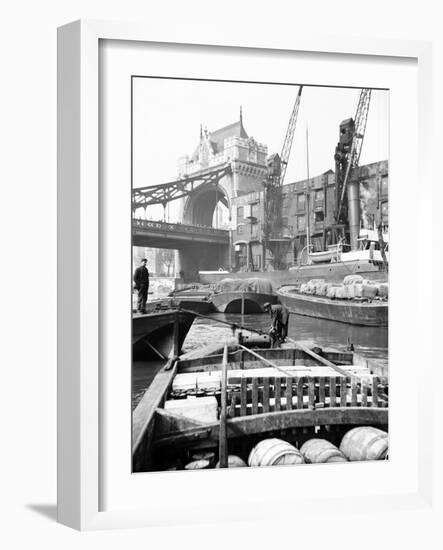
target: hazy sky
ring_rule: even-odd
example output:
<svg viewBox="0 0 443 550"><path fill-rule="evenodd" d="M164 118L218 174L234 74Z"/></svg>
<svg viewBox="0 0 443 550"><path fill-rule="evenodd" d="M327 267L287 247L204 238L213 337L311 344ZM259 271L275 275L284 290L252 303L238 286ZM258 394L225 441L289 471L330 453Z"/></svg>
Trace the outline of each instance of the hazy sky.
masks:
<svg viewBox="0 0 443 550"><path fill-rule="evenodd" d="M186 154L191 155L198 144L200 123L210 132L239 120L240 104L243 109L243 122L248 135L268 146L268 154L280 153L294 102L298 90L297 86L265 84L252 84L142 78L135 78L134 86L134 188L168 182L177 178L177 159ZM309 127L309 165L311 178L335 167L333 157L338 137L339 123L344 119L354 116L360 91L356 89L305 86L302 93L299 115L285 181L287 183L306 178L306 127ZM366 133L361 156L360 165L388 159L389 133L389 91L373 90Z"/></svg>

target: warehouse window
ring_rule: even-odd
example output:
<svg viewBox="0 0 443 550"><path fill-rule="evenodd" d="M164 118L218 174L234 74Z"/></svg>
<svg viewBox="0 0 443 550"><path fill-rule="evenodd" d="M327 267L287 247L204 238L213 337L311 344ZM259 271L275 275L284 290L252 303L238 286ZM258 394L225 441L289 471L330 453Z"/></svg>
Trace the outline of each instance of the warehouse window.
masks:
<svg viewBox="0 0 443 550"><path fill-rule="evenodd" d="M300 210L304 210L305 206L305 195L303 194L298 194L297 197L297 209Z"/></svg>

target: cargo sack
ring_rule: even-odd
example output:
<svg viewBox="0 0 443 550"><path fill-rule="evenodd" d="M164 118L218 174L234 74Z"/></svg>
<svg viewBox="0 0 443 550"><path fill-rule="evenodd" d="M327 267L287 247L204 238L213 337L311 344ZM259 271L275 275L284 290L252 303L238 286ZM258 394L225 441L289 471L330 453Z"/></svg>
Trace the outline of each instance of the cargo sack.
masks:
<svg viewBox="0 0 443 550"><path fill-rule="evenodd" d="M354 287L354 297L357 298L361 298L362 296L362 284L355 284Z"/></svg>
<svg viewBox="0 0 443 550"><path fill-rule="evenodd" d="M344 299L345 291L345 287L344 285L340 285L336 287L336 292L335 297L338 299Z"/></svg>
<svg viewBox="0 0 443 550"><path fill-rule="evenodd" d="M362 297L372 299L376 297L378 293L378 289L376 285L370 284L363 284L362 287Z"/></svg>
<svg viewBox="0 0 443 550"><path fill-rule="evenodd" d="M323 284L325 283L324 279L311 279L307 284L307 293L315 295L316 293L317 295L317 289L318 285Z"/></svg>
<svg viewBox="0 0 443 550"><path fill-rule="evenodd" d="M382 283L378 285L378 294L380 297L384 297L387 298L388 296L388 283Z"/></svg>
<svg viewBox="0 0 443 550"><path fill-rule="evenodd" d="M363 283L363 277L360 275L356 274L352 274L352 275L345 276L343 282L344 285L351 285L356 283L361 284Z"/></svg>
<svg viewBox="0 0 443 550"><path fill-rule="evenodd" d="M339 287L336 285L329 285L326 296L327 298L334 299L336 298L336 292Z"/></svg>
<svg viewBox="0 0 443 550"><path fill-rule="evenodd" d="M356 285L353 283L351 284L345 285L346 290L348 299L352 299L355 298L355 289Z"/></svg>
<svg viewBox="0 0 443 550"><path fill-rule="evenodd" d="M323 297L327 295L327 291L329 286L327 283L320 283L322 284L318 284L316 288L317 289L316 294L319 296L323 296Z"/></svg>

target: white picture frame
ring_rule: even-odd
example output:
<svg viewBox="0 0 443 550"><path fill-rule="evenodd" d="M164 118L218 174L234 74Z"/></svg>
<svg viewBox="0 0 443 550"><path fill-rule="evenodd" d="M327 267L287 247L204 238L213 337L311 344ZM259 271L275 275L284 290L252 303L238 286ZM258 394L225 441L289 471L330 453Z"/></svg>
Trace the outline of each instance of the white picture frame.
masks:
<svg viewBox="0 0 443 550"><path fill-rule="evenodd" d="M284 57L285 52L302 52L320 56L333 54L342 58L389 59L392 65L411 59L418 72L411 71L411 83L418 82L418 97L410 109L418 114L418 141L409 146L414 153L413 166L418 168L418 180L423 189L430 189L430 108L431 46L424 42L317 36L300 33L293 37L236 37L224 38L223 34L206 36L203 28L200 35L187 36L186 28L169 36L142 25L95 21L78 21L60 28L58 35L58 236L58 521L80 530L159 525L198 521L232 521L236 519L258 520L291 514L283 510L269 511L267 504L277 498L297 508L298 513L326 513L332 505L338 510L352 510L356 502L368 512L376 502L379 510L430 507L432 490L431 449L431 407L424 406L426 397L425 384L430 384L432 349L423 350L424 375L417 391L417 405L408 413L414 430L411 436L417 454L404 472L410 476L406 491L389 489L380 503L380 492L349 489L326 500L320 490L308 495L295 495L280 487L272 497L264 491L253 492L258 480L256 472L248 472L245 485L252 490L238 505L226 506L227 496L222 493L216 506L208 507L204 498L183 510L183 503L164 504L158 491L159 484L177 483L182 473L133 480L132 485L146 482L152 485L149 501L142 507L130 501L127 491L120 505L104 509L100 486L109 481L102 463L105 445L102 424L107 409L102 405L109 397L103 387L104 357L100 344L103 333L102 303L107 291L106 274L103 270L102 232L107 226L99 223L110 203L103 204L99 166L100 156L99 99L100 41L125 41L129 46L141 43L161 45L194 45L200 52L212 47L229 48L230 55L247 51L273 52ZM411 307L423 313L426 306L418 300L418 285L426 275L420 270L410 276L416 295ZM423 205L418 197L419 210L412 226L421 233L430 228ZM277 474L271 467L272 475L289 480L294 476L291 468ZM237 483L243 482L244 471L229 471ZM367 464L364 471L365 476L385 465ZM398 435L399 448L405 448L407 433ZM429 238L423 245L422 253L429 253L433 244ZM402 457L390 454L390 461L396 466L402 463ZM393 409L401 402L393 384ZM405 372L413 359L404 357ZM393 199L399 198L394 182ZM393 376L401 389L402 378ZM216 472L218 482L225 472ZM357 480L360 474L350 465ZM390 276L399 277L395 267ZM326 473L318 469L319 478Z"/></svg>

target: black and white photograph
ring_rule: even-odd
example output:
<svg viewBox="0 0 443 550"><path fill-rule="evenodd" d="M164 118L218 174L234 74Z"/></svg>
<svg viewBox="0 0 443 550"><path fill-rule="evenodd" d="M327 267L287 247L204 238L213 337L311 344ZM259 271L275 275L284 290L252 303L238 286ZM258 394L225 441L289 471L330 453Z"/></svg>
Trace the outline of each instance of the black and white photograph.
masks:
<svg viewBox="0 0 443 550"><path fill-rule="evenodd" d="M131 290L127 308L132 308L132 472L147 472L388 460L389 451L388 423L389 193L389 89L314 86L307 83L217 81L138 75L131 78L131 128L132 240Z"/></svg>

